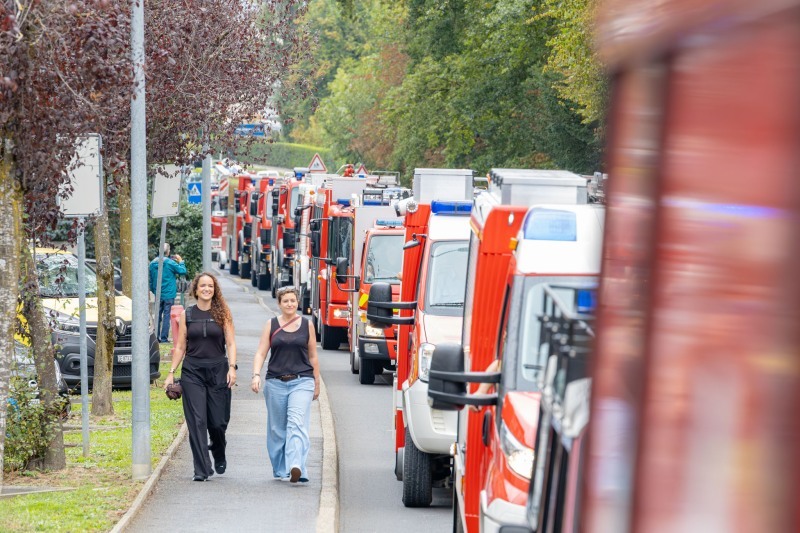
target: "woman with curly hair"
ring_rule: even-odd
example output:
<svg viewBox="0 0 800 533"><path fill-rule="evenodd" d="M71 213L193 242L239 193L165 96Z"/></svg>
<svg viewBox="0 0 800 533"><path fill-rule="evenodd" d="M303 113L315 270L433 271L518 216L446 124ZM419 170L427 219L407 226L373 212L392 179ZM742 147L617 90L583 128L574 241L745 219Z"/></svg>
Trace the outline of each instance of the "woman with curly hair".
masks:
<svg viewBox="0 0 800 533"><path fill-rule="evenodd" d="M236 380L236 349L233 323L230 311L222 295L217 279L210 273L204 272L195 276L190 288L190 293L196 300L196 305L188 307L180 317L179 328L172 354L172 365L165 382L165 388L174 381L174 374L179 364L183 361L181 379L183 406L194 464L194 481L205 481L215 473L223 474L227 467L225 451L225 433L230 418L231 390ZM213 455L213 469L209 454Z"/></svg>

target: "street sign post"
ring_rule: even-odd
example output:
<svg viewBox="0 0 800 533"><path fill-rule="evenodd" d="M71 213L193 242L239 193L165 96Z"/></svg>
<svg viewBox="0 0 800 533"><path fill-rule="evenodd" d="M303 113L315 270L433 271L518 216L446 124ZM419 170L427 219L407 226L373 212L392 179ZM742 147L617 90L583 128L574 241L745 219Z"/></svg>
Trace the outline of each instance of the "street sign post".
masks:
<svg viewBox="0 0 800 533"><path fill-rule="evenodd" d="M97 134L89 134L81 137L76 141L74 154L67 171L69 183L61 190L67 192L71 187L72 193L64 199L59 193L58 202L65 217L78 219L78 286L79 308L79 337L81 393L82 443L82 456L87 457L89 453L88 371L88 347L86 321L85 258L85 217L98 215L102 212L104 201L101 148L103 139Z"/></svg>
<svg viewBox="0 0 800 533"><path fill-rule="evenodd" d="M202 181L191 181L187 183L187 200L189 204L200 204L202 201Z"/></svg>
<svg viewBox="0 0 800 533"><path fill-rule="evenodd" d="M160 235L156 291L153 312L153 323L159 328L158 316L160 305L160 298L163 269L163 259L166 230L168 217L177 216L179 212L179 205L183 172L178 174L157 171L153 184L151 218L162 218ZM160 335L158 328L156 335Z"/></svg>

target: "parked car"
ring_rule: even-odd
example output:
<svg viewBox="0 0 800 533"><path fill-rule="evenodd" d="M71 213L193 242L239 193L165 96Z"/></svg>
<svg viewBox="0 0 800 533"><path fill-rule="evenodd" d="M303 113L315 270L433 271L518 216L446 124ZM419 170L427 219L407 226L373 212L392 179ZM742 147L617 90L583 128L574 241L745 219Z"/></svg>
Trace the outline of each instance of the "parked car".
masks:
<svg viewBox="0 0 800 533"><path fill-rule="evenodd" d="M121 293L122 289L122 277L121 268L114 266L114 286L117 291ZM96 259L87 258L85 261L88 267L92 269L97 274L97 268Z"/></svg>
<svg viewBox="0 0 800 533"><path fill-rule="evenodd" d="M37 403L40 401L38 384L38 377L35 362L30 347L16 340L15 345L14 360L11 368L12 376L22 378L32 394L27 397L32 398L32 402ZM71 408L71 404L69 398L69 389L63 377L58 364L54 361L55 370L58 387L58 391L61 401L61 418L64 419L69 415ZM9 405L14 405L14 401L9 397Z"/></svg>
<svg viewBox="0 0 800 533"><path fill-rule="evenodd" d="M70 388L80 385L80 351L78 277L78 259L72 253L53 249L37 249L35 256L41 300L53 323L52 339L57 348L56 358L65 381ZM112 385L116 387L130 387L132 380L131 362L132 354L132 301L126 296L119 294L115 298L116 336L113 359ZM95 345L97 334L97 280L95 272L87 265L85 271L86 312L88 361L88 375L90 386L93 380ZM149 316L141 318L149 321L150 382L160 377L159 367L160 353L152 321Z"/></svg>

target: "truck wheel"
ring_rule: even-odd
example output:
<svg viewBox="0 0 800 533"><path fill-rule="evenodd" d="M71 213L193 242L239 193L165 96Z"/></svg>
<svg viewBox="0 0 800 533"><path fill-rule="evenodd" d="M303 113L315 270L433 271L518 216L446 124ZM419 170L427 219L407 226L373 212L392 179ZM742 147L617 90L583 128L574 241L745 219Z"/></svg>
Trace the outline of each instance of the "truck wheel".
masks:
<svg viewBox="0 0 800 533"><path fill-rule="evenodd" d="M251 279L251 284L253 287L257 287L257 277L258 277L257 273L257 269L253 269L251 265L250 277Z"/></svg>
<svg viewBox="0 0 800 533"><path fill-rule="evenodd" d="M304 285L301 289L301 299L302 311L301 311L303 315L311 315L310 301L310 297L309 292Z"/></svg>
<svg viewBox="0 0 800 533"><path fill-rule="evenodd" d="M431 456L417 449L410 435L410 431L406 427L405 434L405 441L403 463L403 502L406 507L427 507L431 505L432 497Z"/></svg>
<svg viewBox="0 0 800 533"><path fill-rule="evenodd" d="M260 290L266 290L270 289L271 277L269 273L264 274L257 274L257 288Z"/></svg>
<svg viewBox="0 0 800 533"><path fill-rule="evenodd" d="M231 259L230 262L230 267L229 271L230 275L234 276L239 274L239 264L238 260Z"/></svg>
<svg viewBox="0 0 800 533"><path fill-rule="evenodd" d="M315 316L312 311L312 320L314 327L315 331L316 341L319 342L321 341L321 332L319 324L319 322L316 315Z"/></svg>
<svg viewBox="0 0 800 533"><path fill-rule="evenodd" d="M328 350L337 350L341 344L338 330L329 326L325 326L324 322L320 324L322 348Z"/></svg>
<svg viewBox="0 0 800 533"><path fill-rule="evenodd" d="M251 264L248 260L248 262L242 262L240 265L240 276L242 279L246 279L250 277L251 273Z"/></svg>
<svg viewBox="0 0 800 533"><path fill-rule="evenodd" d="M367 359L359 357L359 369L358 367L359 383L362 384L369 385L374 384L375 378L374 361Z"/></svg>
<svg viewBox="0 0 800 533"><path fill-rule="evenodd" d="M271 281L271 294L273 298L277 298L277 293L278 283L277 276L273 275Z"/></svg>
<svg viewBox="0 0 800 533"><path fill-rule="evenodd" d="M354 351L350 351L350 365L351 373L354 374L358 374L359 370L358 369L358 361L359 359L357 355Z"/></svg>

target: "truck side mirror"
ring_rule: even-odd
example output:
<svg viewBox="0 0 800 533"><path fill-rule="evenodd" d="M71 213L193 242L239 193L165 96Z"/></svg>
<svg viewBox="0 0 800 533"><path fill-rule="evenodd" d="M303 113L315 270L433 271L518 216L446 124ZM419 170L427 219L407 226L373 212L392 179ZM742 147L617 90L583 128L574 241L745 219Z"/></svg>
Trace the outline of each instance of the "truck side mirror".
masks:
<svg viewBox="0 0 800 533"><path fill-rule="evenodd" d="M347 282L347 277L346 277L349 264L348 258L343 257L338 257L336 260L336 280L338 284L343 284Z"/></svg>
<svg viewBox="0 0 800 533"><path fill-rule="evenodd" d="M240 200L239 196L236 196L234 200L234 208L236 213L238 213L240 209Z"/></svg>
<svg viewBox="0 0 800 533"><path fill-rule="evenodd" d="M296 207L294 211L294 215L295 217L299 217L302 216L303 207L299 206L297 207Z"/></svg>
<svg viewBox="0 0 800 533"><path fill-rule="evenodd" d="M250 200L249 209L250 216L254 217L257 216L258 212L258 202L257 193L254 193Z"/></svg>
<svg viewBox="0 0 800 533"><path fill-rule="evenodd" d="M312 219L309 223L309 230L312 232L318 232L320 229L320 220L318 219Z"/></svg>
<svg viewBox="0 0 800 533"><path fill-rule="evenodd" d="M377 306L378 303L391 303L392 297L391 285L386 282L374 282L370 288L367 306L367 312L372 318L370 319L374 326L381 327L385 327L389 325L388 319L392 318L393 314L391 309ZM380 319L387 319L385 323Z"/></svg>
<svg viewBox="0 0 800 533"><path fill-rule="evenodd" d="M273 214L277 214L279 207L279 191L273 189L272 194L272 212Z"/></svg>
<svg viewBox="0 0 800 533"><path fill-rule="evenodd" d="M314 258L319 258L320 248L320 235L319 230L310 232L310 236L311 256Z"/></svg>
<svg viewBox="0 0 800 533"><path fill-rule="evenodd" d="M466 383L450 381L440 378L434 378L431 374L428 385L429 396L428 403L434 409L448 411L460 410L464 407L464 403L453 403L466 396ZM432 356L430 370L451 373L464 373L464 355L463 348L460 344L452 343L440 343L436 347Z"/></svg>

